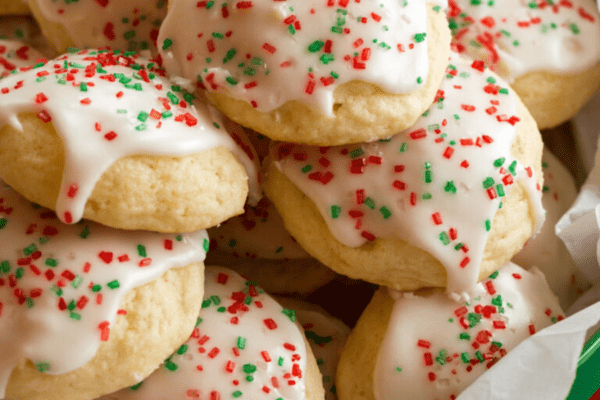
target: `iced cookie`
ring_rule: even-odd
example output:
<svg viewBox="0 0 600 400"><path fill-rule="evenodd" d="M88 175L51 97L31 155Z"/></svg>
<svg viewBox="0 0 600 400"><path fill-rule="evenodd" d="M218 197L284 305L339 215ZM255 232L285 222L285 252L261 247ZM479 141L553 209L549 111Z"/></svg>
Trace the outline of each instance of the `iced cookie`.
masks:
<svg viewBox="0 0 600 400"><path fill-rule="evenodd" d="M279 303L286 307L294 310L298 319L304 330L304 333L311 347L322 375L326 400L337 400L336 390L335 377L340 356L345 343L350 333L350 328L341 321L333 317L318 306L302 301L280 297L278 299Z"/></svg>
<svg viewBox="0 0 600 400"><path fill-rule="evenodd" d="M56 210L62 222L73 223L84 217L112 227L127 229L143 229L166 232L186 232L207 228L243 211L248 189L248 177L256 181L257 171L246 173L244 166L250 171L255 167L244 152L227 133L226 122L219 113L200 102L164 77L164 71L153 62L131 53L100 51L82 51L75 54L68 54L24 72L12 75L0 81L0 176L10 185L30 200Z"/></svg>
<svg viewBox="0 0 600 400"><path fill-rule="evenodd" d="M0 40L0 78L4 78L12 73L32 67L36 64L45 62L46 60L42 54L28 45L18 41Z"/></svg>
<svg viewBox="0 0 600 400"><path fill-rule="evenodd" d="M388 137L410 126L431 103L442 78L449 50L449 33L442 6L422 1L399 3L393 0L335 1L295 0L276 2L265 0L230 3L219 1L173 0L160 31L158 46L169 74L179 76L201 85L210 101L232 119L271 138L318 145L354 143Z"/></svg>
<svg viewBox="0 0 600 400"><path fill-rule="evenodd" d="M555 235L555 226L559 219L568 211L575 199L578 192L572 175L550 151L544 149L542 161L544 180L542 203L546 212L546 218L541 230L535 237L527 241L522 250L513 257L512 261L526 269L536 265L544 273L551 289L558 297L564 309L568 308L583 292L588 286L588 280L577 269L570 255L562 241Z"/></svg>
<svg viewBox="0 0 600 400"><path fill-rule="evenodd" d="M223 265L256 282L271 293L309 293L331 281L335 277L335 273L310 256L285 229L280 215L268 199L264 196L256 206L246 205L244 214L232 218L209 230L211 245L211 251L208 256L208 263Z"/></svg>
<svg viewBox="0 0 600 400"><path fill-rule="evenodd" d="M304 339L293 310L283 308L260 289L230 270L220 267L207 267L204 299L196 326L190 338L147 379L132 387L106 397L102 400L172 400L205 399L209 400L242 399L271 399L304 400L323 399L323 388L316 361Z"/></svg>
<svg viewBox="0 0 600 400"><path fill-rule="evenodd" d="M453 55L436 101L414 126L385 140L348 146L313 147L283 142L273 144L265 190L281 214L286 227L306 251L339 273L401 290L414 290L420 287L441 286L457 292L468 289L508 261L521 247L543 221L541 202L541 166L542 144L540 135L531 116L507 84L477 61L472 61Z"/></svg>
<svg viewBox="0 0 600 400"><path fill-rule="evenodd" d="M508 81L521 98L535 119L540 129L556 126L572 117L600 86L600 15L593 0L579 0L552 2L530 2L519 0L507 0L492 2L475 2L467 0L450 0L448 13L452 30L454 48L476 59L484 60L491 68Z"/></svg>
<svg viewBox="0 0 600 400"><path fill-rule="evenodd" d="M384 287L377 293L363 314L350 336L342 354L337 375L337 387L339 400L360 399L429 400L454 399L478 377L489 369L519 343L545 327L563 318L563 312L539 270L526 271L510 262L469 292L470 298L460 299L449 296L437 289L413 293L388 292Z"/></svg>
<svg viewBox="0 0 600 400"><path fill-rule="evenodd" d="M116 50L127 51L139 51L148 50L156 54L156 43L159 28L167 12L167 0L89 0L67 1L45 0L28 0L33 14L39 23L43 32L59 53L64 53L69 48L90 48L109 47Z"/></svg>
<svg viewBox="0 0 600 400"><path fill-rule="evenodd" d="M209 239L204 230L189 234L162 234L140 231L120 231L88 221L75 225L63 225L52 211L32 204L8 187L0 190L0 344L0 398L15 400L80 400L91 399L133 384L149 374L188 337L194 326L202 295L203 262Z"/></svg>

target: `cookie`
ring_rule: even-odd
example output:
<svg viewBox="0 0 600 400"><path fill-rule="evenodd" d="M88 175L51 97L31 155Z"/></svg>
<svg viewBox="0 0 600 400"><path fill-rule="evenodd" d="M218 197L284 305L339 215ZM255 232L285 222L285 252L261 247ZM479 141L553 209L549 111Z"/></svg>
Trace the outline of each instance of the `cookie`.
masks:
<svg viewBox="0 0 600 400"><path fill-rule="evenodd" d="M567 309L589 286L589 282L583 274L579 273L576 266L564 244L555 233L555 226L559 220L569 209L575 200L578 192L573 176L557 158L549 150L544 149L542 160L544 180L542 203L546 213L546 218L540 232L526 242L522 250L513 257L512 261L526 269L536 266L544 273L550 287L560 300L563 309Z"/></svg>
<svg viewBox="0 0 600 400"><path fill-rule="evenodd" d="M18 41L4 40L0 40L0 78L4 78L14 72L33 66L39 62L45 62L46 60L42 54L28 45Z"/></svg>
<svg viewBox="0 0 600 400"><path fill-rule="evenodd" d="M156 43L159 28L167 12L167 0L129 0L125 1L115 0L81 1L28 0L31 10L45 35L53 45L58 53L64 53L70 48L90 48L109 47L116 50L127 51L149 51L153 54L157 54Z"/></svg>
<svg viewBox="0 0 600 400"><path fill-rule="evenodd" d="M537 3L509 0L498 2L473 2L466 0L450 0L448 13L453 36L453 45L456 50L476 59L484 60L488 65L511 84L531 113L541 130L556 126L572 117L600 86L600 14L592 0L581 0L558 2L541 2Z"/></svg>
<svg viewBox="0 0 600 400"><path fill-rule="evenodd" d="M352 332L342 354L337 373L337 390L340 400L357 399L454 399L479 376L489 369L519 343L545 327L563 318L563 312L539 270L526 271L514 264L510 263L476 286L467 299L453 298L438 289L414 293L394 293L390 296L384 287L376 294Z"/></svg>
<svg viewBox="0 0 600 400"><path fill-rule="evenodd" d="M350 333L350 328L341 321L333 317L318 306L304 301L281 297L277 297L278 302L288 309L293 309L298 319L304 330L304 333L311 347L322 375L326 400L337 400L335 380L335 376L340 356L345 343Z"/></svg>
<svg viewBox="0 0 600 400"><path fill-rule="evenodd" d="M14 400L91 399L135 383L149 374L188 337L194 326L202 295L203 265L209 238L204 230L184 235L114 230L89 221L76 225L63 225L52 211L32 204L9 188L1 188L0 193L0 338L0 397Z"/></svg>
<svg viewBox="0 0 600 400"><path fill-rule="evenodd" d="M306 251L338 273L401 290L414 290L421 287L440 286L456 293L469 288L501 266L515 254L543 221L541 202L541 138L533 120L518 98L504 82L480 62L467 60L454 55L447 70L447 77L439 90L437 101L414 126L386 140L349 146L313 147L283 142L273 145L265 191L281 214L286 227Z"/></svg>
<svg viewBox="0 0 600 400"><path fill-rule="evenodd" d="M190 338L147 379L132 387L106 397L102 400L139 399L168 400L245 398L254 399L323 399L323 390L317 364L297 324L294 311L283 308L260 289L230 270L220 267L207 267L204 299L196 327Z"/></svg>
<svg viewBox="0 0 600 400"><path fill-rule="evenodd" d="M182 77L193 83L200 83L210 101L230 118L273 139L320 145L353 143L388 137L410 126L431 103L442 78L449 50L449 32L442 8L434 3L406 2L399 6L394 0L351 2L288 1L284 3L261 1L235 3L175 0L170 5L168 14L160 30L158 45L163 61L170 75Z"/></svg>
<svg viewBox="0 0 600 400"><path fill-rule="evenodd" d="M82 51L75 54L68 54L28 71L13 75L0 81L0 99L3 105L0 115L0 176L10 185L30 200L55 210L64 223L74 223L84 217L112 227L126 229L142 229L166 232L188 232L213 226L232 216L242 212L248 189L248 176L255 181L257 174L251 161L224 129L226 125L220 114L210 109L164 77L164 71L153 62L129 53L98 51ZM244 166L251 171L247 176Z"/></svg>

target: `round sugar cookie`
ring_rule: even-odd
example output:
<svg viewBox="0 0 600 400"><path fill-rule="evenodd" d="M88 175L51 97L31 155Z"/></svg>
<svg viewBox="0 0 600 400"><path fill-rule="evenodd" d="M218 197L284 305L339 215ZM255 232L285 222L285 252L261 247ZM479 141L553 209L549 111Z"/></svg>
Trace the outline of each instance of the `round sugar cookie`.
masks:
<svg viewBox="0 0 600 400"><path fill-rule="evenodd" d="M77 1L29 0L29 5L44 34L52 44L58 53L64 53L70 48L90 48L109 47L116 50L127 51L149 51L153 54L157 55L156 42L160 26L167 13L167 0L81 0Z"/></svg>
<svg viewBox="0 0 600 400"><path fill-rule="evenodd" d="M406 2L400 7L394 0L347 2L338 7L329 6L326 2L297 0L280 3L261 0L234 6L224 2L173 0L160 31L158 42L160 53L170 75L182 77L203 87L209 100L230 118L271 138L317 145L331 145L362 142L387 137L410 126L432 102L441 81L449 52L449 32L443 9L432 2Z"/></svg>
<svg viewBox="0 0 600 400"><path fill-rule="evenodd" d="M74 223L84 217L112 227L126 229L142 229L166 232L186 232L207 228L242 212L248 190L248 180L256 181L257 173L247 155L228 134L229 125L219 113L200 102L164 77L164 71L153 62L129 53L98 51L82 51L75 54L67 54L34 69L7 77L0 82L2 106L0 113L0 175L10 185L30 200L54 209L63 222Z"/></svg>
<svg viewBox="0 0 600 400"><path fill-rule="evenodd" d="M307 294L328 283L336 276L334 272L310 256L285 229L281 217L268 198L264 197L254 206L246 204L244 214L232 218L209 230L211 250L207 257L207 264L222 265L232 269L243 276L256 282L268 292L278 294L292 293Z"/></svg>
<svg viewBox="0 0 600 400"><path fill-rule="evenodd" d="M542 165L544 176L542 203L546 212L546 218L540 232L526 242L522 250L513 257L512 261L526 269L536 266L545 274L549 286L559 299L564 310L568 309L589 286L589 281L578 270L563 242L555 235L555 226L559 220L569 209L577 197L578 191L573 177L563 164L548 150L544 149L542 160Z"/></svg>
<svg viewBox="0 0 600 400"><path fill-rule="evenodd" d="M600 14L593 0L577 0L565 2L541 2L534 4L517 0L488 3L465 0L450 0L448 14L453 36L453 48L474 58L483 60L502 77L508 81L521 98L541 129L557 126L572 117L591 97L600 86Z"/></svg>
<svg viewBox="0 0 600 400"><path fill-rule="evenodd" d="M476 285L467 299L453 298L436 289L412 293L390 293L384 288L378 291L353 330L344 348L337 372L337 392L340 400L392 400L454 399L478 377L494 365L519 343L538 331L564 317L557 298L552 294L540 270L527 271L509 262L489 278Z"/></svg>
<svg viewBox="0 0 600 400"><path fill-rule="evenodd" d="M63 225L51 210L34 205L9 188L1 188L0 193L0 347L0 397L15 400L79 400L92 399L135 383L149 374L188 337L194 326L203 291L203 262L208 245L208 236L204 230L188 234L160 234L144 231L123 231L110 228L85 220L76 225Z"/></svg>
<svg viewBox="0 0 600 400"><path fill-rule="evenodd" d="M323 399L323 387L317 363L296 321L295 312L281 306L261 289L230 270L220 267L207 267L206 272L204 299L196 326L190 338L151 375L132 388L125 389L102 398L102 400L153 400L224 399L237 398L260 399L312 400Z"/></svg>
<svg viewBox="0 0 600 400"><path fill-rule="evenodd" d="M501 266L515 254L543 221L540 190L542 142L534 121L512 90L482 64L453 55L436 102L413 127L386 140L356 145L323 148L280 142L273 145L265 191L282 215L286 228L308 252L338 273L401 290L414 290L421 287L442 286L453 292L462 292Z"/></svg>

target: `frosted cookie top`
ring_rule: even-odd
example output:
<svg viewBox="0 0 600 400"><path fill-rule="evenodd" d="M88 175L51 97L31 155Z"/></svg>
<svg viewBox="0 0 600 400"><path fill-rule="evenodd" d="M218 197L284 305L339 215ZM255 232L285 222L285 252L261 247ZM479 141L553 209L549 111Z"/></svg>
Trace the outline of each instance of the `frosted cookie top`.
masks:
<svg viewBox="0 0 600 400"><path fill-rule="evenodd" d="M0 318L0 399L3 395L13 368L25 359L31 360L39 372L51 374L67 373L82 366L94 357L102 341L108 340L124 295L133 289L157 278L169 268L176 268L203 261L208 247L208 236L204 230L189 234L159 234L142 231L120 231L87 221L77 225L65 225L60 223L52 211L33 205L9 188L0 188Z"/></svg>
<svg viewBox="0 0 600 400"><path fill-rule="evenodd" d="M563 313L558 303L558 299L553 295L539 270L526 271L512 263L508 263L487 279L477 284L468 301L460 301L450 298L438 289L423 295L393 292L396 299L386 333L378 354L374 375L374 393L377 400L397 399L397 393L403 393L403 398L441 400L454 399L480 375L490 368L519 343L543 328L563 319Z"/></svg>
<svg viewBox="0 0 600 400"><path fill-rule="evenodd" d="M335 382L338 361L345 343L350 333L350 329L340 321L316 311L300 307L295 310L298 318L302 325L306 337L316 358L322 377L325 390L325 400L337 400Z"/></svg>
<svg viewBox="0 0 600 400"><path fill-rule="evenodd" d="M204 298L197 325L190 339L156 371L140 384L105 397L105 400L133 399L148 400L183 400L199 398L227 400L234 399L303 400L305 395L306 347L293 310L284 309L260 289L230 270L220 267L207 267L206 272Z"/></svg>
<svg viewBox="0 0 600 400"><path fill-rule="evenodd" d="M297 259L310 258L310 256L285 229L283 221L274 206L267 198L263 197L256 206L245 205L245 214L228 219L217 227L209 229L211 248L230 253L236 257L251 258L282 259Z"/></svg>
<svg viewBox="0 0 600 400"><path fill-rule="evenodd" d="M158 45L166 67L170 74L201 82L206 90L224 92L233 97L244 100L260 111L271 111L291 100L297 100L314 106L330 116L333 106L333 90L339 85L356 79L375 84L390 93L407 93L418 89L428 76L427 31L427 8L426 1L372 0L332 0L322 1L292 0L274 1L262 0L229 2L219 1L174 0L159 33ZM438 12L443 12L440 6L434 6Z"/></svg>
<svg viewBox="0 0 600 400"><path fill-rule="evenodd" d="M448 14L453 36L453 43L457 51L466 53L472 58L484 60L492 69L511 82L516 78L532 71L544 71L566 73L581 72L600 62L600 15L593 0L547 1L506 0L490 2L475 2L467 0L450 0Z"/></svg>
<svg viewBox="0 0 600 400"><path fill-rule="evenodd" d="M37 117L45 123L52 123L65 146L65 165L56 210L62 222L71 223L79 221L82 216L86 202L100 176L119 158L134 154L179 156L196 153L219 146L224 146L230 149L247 168L251 182L256 182L257 173L250 159L226 132L222 115L200 102L164 77L165 73L156 63L131 53L100 51L82 51L75 54L68 54L24 72L12 75L0 81L0 125L9 124L19 130L23 130L16 114L28 112L37 113Z"/></svg>
<svg viewBox="0 0 600 400"><path fill-rule="evenodd" d="M28 45L17 41L5 40L0 40L0 77L5 77L9 75L13 72L17 72L21 70L26 70L28 66L31 67L39 62L45 62L46 60L42 54Z"/></svg>
<svg viewBox="0 0 600 400"><path fill-rule="evenodd" d="M328 147L314 147L276 141L271 150L277 167L306 195L313 200L335 238L347 246L356 247L379 238L399 238L430 253L444 265L448 276L447 285L449 291L469 290L475 283L494 216L514 183L521 179L529 189L531 207L536 211L538 226L542 221L541 196L530 166L523 167L510 153L520 119L517 115L516 99L504 82L478 62L463 59L454 54L434 104L411 128L388 139L355 145Z"/></svg>
<svg viewBox="0 0 600 400"><path fill-rule="evenodd" d="M43 16L50 21L60 23L68 33L76 47L83 48L109 47L123 51L133 51L150 50L156 54L156 43L159 28L167 13L167 0L80 0L76 1L64 0L29 0L36 1Z"/></svg>

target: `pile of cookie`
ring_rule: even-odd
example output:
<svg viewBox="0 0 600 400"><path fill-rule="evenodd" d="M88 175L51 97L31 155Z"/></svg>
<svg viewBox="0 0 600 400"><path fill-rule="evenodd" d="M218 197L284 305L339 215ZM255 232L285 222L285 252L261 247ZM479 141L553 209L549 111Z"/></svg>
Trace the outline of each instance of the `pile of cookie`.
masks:
<svg viewBox="0 0 600 400"><path fill-rule="evenodd" d="M0 194L0 399L55 399L452 399L528 337L565 317L561 307L568 307L587 286L554 233L554 225L578 193L572 177L544 145L540 131L569 120L600 86L600 15L593 0L504 2L372 0L199 0L72 1L30 0L25 11L0 2L0 12L32 12L33 17L4 17L0 32Z"/></svg>

